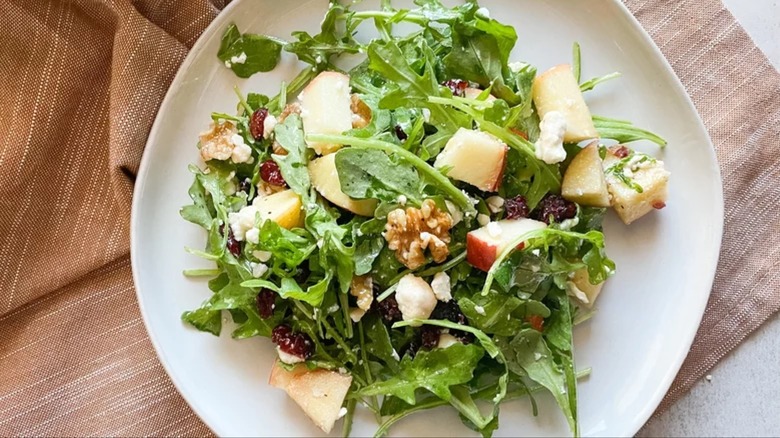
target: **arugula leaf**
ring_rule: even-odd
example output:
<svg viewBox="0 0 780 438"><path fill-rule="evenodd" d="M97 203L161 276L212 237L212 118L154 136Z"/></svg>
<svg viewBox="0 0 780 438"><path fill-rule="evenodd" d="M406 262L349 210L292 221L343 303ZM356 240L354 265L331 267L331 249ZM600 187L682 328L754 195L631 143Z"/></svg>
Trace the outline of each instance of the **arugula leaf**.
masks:
<svg viewBox="0 0 780 438"><path fill-rule="evenodd" d="M241 283L241 287L246 288L263 288L268 289L277 293L283 298L296 300L304 302L316 307L321 305L330 282L332 278L332 274L326 274L325 277L313 285L304 290L300 286L295 279L286 277L281 279L281 284L277 285L271 281L258 279L248 280Z"/></svg>
<svg viewBox="0 0 780 438"><path fill-rule="evenodd" d="M504 354L513 366L518 366L528 378L546 388L553 396L568 420L571 429L576 435L577 429L577 421L576 404L572 405L568 394L569 390L566 377L554 360L554 356L540 332L530 328L522 330L507 344L508 348L504 348Z"/></svg>
<svg viewBox="0 0 780 438"><path fill-rule="evenodd" d="M208 195L199 179L195 178L188 192L194 204L183 207L180 211L180 215L186 220L202 227L208 231L211 227L213 218L213 214L208 202Z"/></svg>
<svg viewBox="0 0 780 438"><path fill-rule="evenodd" d="M486 333L502 336L511 336L518 332L523 325L523 321L517 317L513 317L513 312L522 304L521 300L515 297L500 295L494 292L485 297L478 294L473 298L476 302L468 298L462 298L457 302L461 310L467 318L470 324Z"/></svg>
<svg viewBox="0 0 780 438"><path fill-rule="evenodd" d="M304 133L301 119L298 115L292 114L274 128L274 133L276 141L287 151L287 155L272 155L272 159L278 164L281 173L290 188L305 200L310 196L311 184L310 177L307 169L309 149L304 140Z"/></svg>
<svg viewBox="0 0 780 438"><path fill-rule="evenodd" d="M667 144L666 140L651 132L634 126L631 122L594 115L593 120L596 129L602 138L617 140L620 143L627 143L640 140L647 140L657 144L664 148Z"/></svg>
<svg viewBox="0 0 780 438"><path fill-rule="evenodd" d="M181 316L182 321L190 324L199 330L207 332L219 337L222 328L221 317L222 311L213 309L207 304L205 304L201 307L192 311L185 311Z"/></svg>
<svg viewBox="0 0 780 438"><path fill-rule="evenodd" d="M384 246L385 240L380 236L375 236L373 237L367 237L361 240L356 246L354 255L355 275L363 275L371 272L374 261L376 260Z"/></svg>
<svg viewBox="0 0 780 438"><path fill-rule="evenodd" d="M346 54L356 54L360 49L361 45L353 38L350 26L340 28L341 17L347 14L351 14L346 7L335 1L331 1L327 12L321 23L321 32L314 36L304 31L296 31L291 34L297 40L289 43L285 47L285 51L295 54L299 60L312 65L318 72L329 68L331 57Z"/></svg>
<svg viewBox="0 0 780 438"><path fill-rule="evenodd" d="M316 248L316 244L309 240L280 226L272 220L266 220L261 225L259 231L259 241L257 248L271 253L274 267L283 267L289 270L293 269L308 259Z"/></svg>
<svg viewBox="0 0 780 438"><path fill-rule="evenodd" d="M266 72L274 69L280 60L282 45L279 40L266 36L246 33L242 35L235 24L231 24L226 30L223 35L217 57L240 78L247 78L258 72Z"/></svg>
<svg viewBox="0 0 780 438"><path fill-rule="evenodd" d="M385 152L377 150L369 150L353 148L344 148L337 152L335 160L342 191L352 198L361 199L375 198L394 203L401 194L414 203L421 203L422 184L416 170L411 167L402 166L392 161Z"/></svg>
<svg viewBox="0 0 780 438"><path fill-rule="evenodd" d="M484 354L484 350L476 345L455 344L445 349L436 349L428 351L420 350L413 359L405 355L400 364L400 371L392 378L369 385L356 392L358 396L389 395L395 396L410 404L416 404L415 390L419 388L425 388L444 400L450 400L452 395L449 388L454 385L468 383L472 378L477 364Z"/></svg>
<svg viewBox="0 0 780 438"><path fill-rule="evenodd" d="M390 368L393 373L397 373L399 369L399 362L393 352L394 351L387 328L382 321L380 316L376 314L367 314L360 322L365 329L366 338L369 340L366 344L366 349L369 354L381 360Z"/></svg>

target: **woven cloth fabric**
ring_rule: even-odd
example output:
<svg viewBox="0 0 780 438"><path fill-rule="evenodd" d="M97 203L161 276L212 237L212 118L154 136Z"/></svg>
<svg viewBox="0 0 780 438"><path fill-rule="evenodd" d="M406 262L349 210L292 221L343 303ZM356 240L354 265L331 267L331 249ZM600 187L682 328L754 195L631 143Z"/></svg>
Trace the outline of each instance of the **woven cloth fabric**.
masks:
<svg viewBox="0 0 780 438"><path fill-rule="evenodd" d="M188 49L225 4L218 0L0 0L0 165L0 435L205 435L210 433L174 389L156 357L140 319L129 267L129 214L133 183L146 139L158 107ZM776 207L780 202L780 77L719 0L624 0L664 53L692 97L715 144L724 182L726 221L722 252L711 298L691 352L660 409L665 409L731 349L780 308L780 216Z"/></svg>

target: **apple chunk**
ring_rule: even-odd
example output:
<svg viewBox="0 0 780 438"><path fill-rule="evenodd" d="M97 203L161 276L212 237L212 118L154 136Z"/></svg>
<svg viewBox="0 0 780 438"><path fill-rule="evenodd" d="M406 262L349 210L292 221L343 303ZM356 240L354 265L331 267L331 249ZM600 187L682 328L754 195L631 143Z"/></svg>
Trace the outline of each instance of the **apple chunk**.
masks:
<svg viewBox="0 0 780 438"><path fill-rule="evenodd" d="M562 184L562 196L568 200L582 205L596 207L610 207L609 193L602 166L602 161L599 154L598 142L593 142L579 152L571 162L565 173Z"/></svg>
<svg viewBox="0 0 780 438"><path fill-rule="evenodd" d="M479 131L460 128L449 140L443 150L437 157L434 165L437 169L450 168L447 174L450 178L470 184L481 190L491 192L497 191L501 184L508 148L505 144L492 135Z"/></svg>
<svg viewBox="0 0 780 438"><path fill-rule="evenodd" d="M290 371L283 369L277 360L273 366L269 382L272 386L282 389L301 407L304 412L314 423L318 427L326 433L330 433L335 423L340 417L340 412L346 396L352 382L351 376L323 369L309 370L303 365L298 365Z"/></svg>
<svg viewBox="0 0 780 438"><path fill-rule="evenodd" d="M335 154L329 154L309 162L308 169L312 184L319 193L329 201L336 205L361 216L373 217L378 202L374 199L357 200L350 197L342 191L335 162Z"/></svg>
<svg viewBox="0 0 780 438"><path fill-rule="evenodd" d="M352 119L350 85L350 78L342 73L327 71L321 73L311 81L299 96L304 133L309 134L323 134L338 135L352 128ZM328 154L339 149L343 145L307 141L307 145L313 149L318 154Z"/></svg>
<svg viewBox="0 0 780 438"><path fill-rule="evenodd" d="M566 284L567 293L572 296L588 308L592 308L596 300L603 288L604 282L594 285L590 283L589 276L587 268L583 268L574 272L573 276Z"/></svg>
<svg viewBox="0 0 780 438"><path fill-rule="evenodd" d="M606 178L607 186L612 199L612 205L620 218L625 224L630 224L655 209L661 209L665 207L668 194L668 182L670 174L664 167L664 163L645 154L634 152L623 146L611 148L603 162ZM616 153L622 156L628 153L625 157L621 158Z"/></svg>
<svg viewBox="0 0 780 438"><path fill-rule="evenodd" d="M300 198L294 191L287 189L265 197L258 197L253 201L253 205L259 213L262 220L270 219L279 224L281 227L289 229L297 227L303 227L302 203Z"/></svg>
<svg viewBox="0 0 780 438"><path fill-rule="evenodd" d="M542 74L535 79L532 88L532 97L542 120L548 112L557 111L563 114L567 122L567 128L563 140L568 143L574 143L589 139L598 138L598 134L593 123L591 114L585 102L579 86L569 64L563 64L555 67Z"/></svg>
<svg viewBox="0 0 780 438"><path fill-rule="evenodd" d="M472 266L487 272L500 254L514 241L526 233L546 228L546 223L530 219L523 218L492 222L467 234L467 260Z"/></svg>

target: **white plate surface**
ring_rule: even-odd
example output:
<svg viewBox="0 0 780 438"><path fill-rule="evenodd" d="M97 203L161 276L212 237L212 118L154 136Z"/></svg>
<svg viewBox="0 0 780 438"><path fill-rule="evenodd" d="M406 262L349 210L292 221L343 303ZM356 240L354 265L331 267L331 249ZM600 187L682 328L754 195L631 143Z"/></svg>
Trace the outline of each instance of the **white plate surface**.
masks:
<svg viewBox="0 0 780 438"><path fill-rule="evenodd" d="M672 174L668 207L626 228L611 213L605 225L609 254L618 264L618 273L609 281L599 302L599 314L575 330L577 366L593 368L592 376L580 383L579 410L583 435L632 436L648 419L669 387L689 349L704 310L713 279L721 237L723 218L721 182L712 146L696 112L679 81L648 36L618 1L596 0L482 0L493 16L516 27L520 38L512 59L531 62L542 71L556 64L570 62L572 41L579 41L583 48L583 79L617 70L625 74L621 79L602 85L586 97L595 114L631 120L664 136L671 143L664 152L650 144L638 144L638 148L662 158ZM291 79L299 67L293 57L286 55L277 70L242 81L215 59L221 33L231 21L242 30L288 38L291 31L301 29L316 33L327 2L317 0L278 2L267 0L234 1L208 28L185 61L161 107L147 144L136 185L132 219L132 265L141 310L157 354L179 391L208 426L221 436L316 436L321 434L285 394L266 385L274 353L267 339L232 340L227 328L220 339L183 325L179 318L182 311L197 307L210 293L204 281L183 278L182 269L210 266L206 262L184 252L184 246L201 248L205 241L205 232L179 218L178 209L189 202L187 190L193 179L186 165L199 162L196 135L208 125L210 112L234 112L237 103L231 87L274 95L281 81ZM539 397L540 417L532 417L526 399L505 404L497 436L538 435L565 436L570 432L551 397ZM434 436L470 435L451 409L440 409L408 419L394 427L391 435ZM375 425L368 414L357 417L354 436L372 435Z"/></svg>

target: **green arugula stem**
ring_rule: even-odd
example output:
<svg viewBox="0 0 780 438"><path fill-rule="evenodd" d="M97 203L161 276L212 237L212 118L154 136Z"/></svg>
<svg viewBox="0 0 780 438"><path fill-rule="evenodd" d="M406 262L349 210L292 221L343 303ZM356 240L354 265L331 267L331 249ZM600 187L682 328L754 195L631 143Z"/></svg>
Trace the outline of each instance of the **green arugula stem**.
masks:
<svg viewBox="0 0 780 438"><path fill-rule="evenodd" d="M615 72L599 77L591 79L581 84L580 87L581 92L590 91L598 85L604 82L621 77L623 75L619 72Z"/></svg>
<svg viewBox="0 0 780 438"><path fill-rule="evenodd" d="M574 42L572 50L573 54L572 70L576 80L578 84L581 79L581 48L579 42Z"/></svg>
<svg viewBox="0 0 780 438"><path fill-rule="evenodd" d="M387 20L394 18L398 15L398 11L359 11L352 14L353 19L361 20L362 21L367 19L376 18ZM428 23L429 19L418 13L409 12L402 16L401 21L405 21L423 26ZM346 14L341 17L346 18Z"/></svg>
<svg viewBox="0 0 780 438"><path fill-rule="evenodd" d="M219 275L222 271L219 269L187 269L183 271L183 275L189 277L213 277Z"/></svg>
<svg viewBox="0 0 780 438"><path fill-rule="evenodd" d="M238 87L239 86L234 86L233 88L234 92L238 98L240 104L244 109L247 115L251 115L253 112L251 106L247 103L246 99L243 94Z"/></svg>
<svg viewBox="0 0 780 438"><path fill-rule="evenodd" d="M416 273L415 275L422 277L436 274L436 273L450 270L455 266L462 262L466 257L466 251L463 251L445 263L441 265L431 267ZM409 274L415 272L409 269L405 269L389 281L388 284L392 286L400 281L400 279Z"/></svg>
<svg viewBox="0 0 780 438"><path fill-rule="evenodd" d="M450 182L448 178L423 160L411 152L395 144L373 139L365 139L342 135L310 134L306 136L307 140L317 142L351 145L352 147L366 149L379 150L389 154L397 155L414 166L420 172L435 182L439 189L452 198L465 213L471 216L477 213L469 197Z"/></svg>

